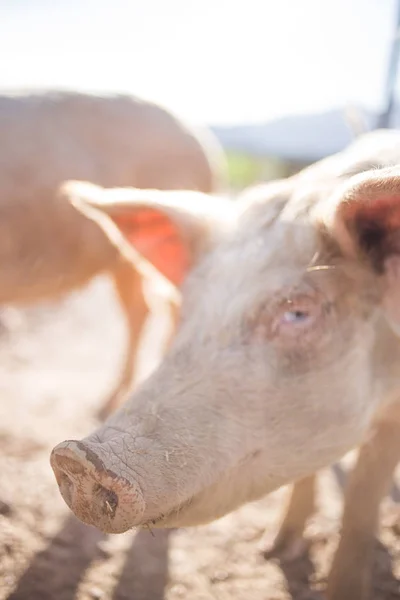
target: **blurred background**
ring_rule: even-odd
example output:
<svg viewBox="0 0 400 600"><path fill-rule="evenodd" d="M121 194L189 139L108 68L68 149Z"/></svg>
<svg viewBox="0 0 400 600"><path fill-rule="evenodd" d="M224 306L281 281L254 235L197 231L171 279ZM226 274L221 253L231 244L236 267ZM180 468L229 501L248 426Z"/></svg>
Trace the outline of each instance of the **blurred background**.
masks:
<svg viewBox="0 0 400 600"><path fill-rule="evenodd" d="M290 175L306 165L344 148L358 133L379 127L400 127L400 106L398 72L400 0L0 0L0 94L47 89L131 94L166 106L189 123L211 127L227 153L231 188L235 191L255 182ZM310 556L285 564L261 560L257 547L266 532L273 540L288 490L280 490L207 526L173 531L131 531L119 536L107 536L77 521L62 500L49 465L50 450L63 439L80 439L99 426L95 416L119 376L126 350L127 328L109 279L100 276L71 294L27 307L0 306L0 600L323 600L327 573L337 544L346 471L354 458L322 473L320 507L308 530L314 542ZM79 172L79 127L73 130L71 147L62 126L58 146L51 127L26 128L26 122L1 107L0 180L40 181L34 158L44 173L51 172L52 150L40 155L40 133L63 165L63 145L67 139L65 155ZM374 600L400 598L399 471L396 486L384 507L380 545L377 549ZM139 358L139 371L150 372L161 354L159 334L169 319L162 306L150 318ZM46 209L38 202L24 233L34 231ZM37 264L58 253L58 236L51 237ZM30 267L36 264L28 261L21 282L29 281ZM53 223L43 219L43 242ZM16 138L15 160L6 158ZM18 136L5 136L17 124ZM1 268L6 271L10 261L2 260ZM128 154L121 134L122 154ZM113 167L120 157L111 155Z"/></svg>
<svg viewBox="0 0 400 600"><path fill-rule="evenodd" d="M397 74L399 0L234 0L11 0L0 0L0 85L5 90L32 88L58 88L131 93L163 104L190 122L211 126L227 151L232 185L239 188L254 181L289 174L300 167L341 149L351 140L354 131L384 125L396 127L400 124L400 112L395 100L399 86Z"/></svg>

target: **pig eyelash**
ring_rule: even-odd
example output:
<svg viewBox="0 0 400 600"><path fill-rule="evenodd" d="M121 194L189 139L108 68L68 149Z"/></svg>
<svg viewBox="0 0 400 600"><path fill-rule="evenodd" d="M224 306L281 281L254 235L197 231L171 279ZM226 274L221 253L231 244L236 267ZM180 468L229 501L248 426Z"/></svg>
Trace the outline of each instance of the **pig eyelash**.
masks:
<svg viewBox="0 0 400 600"><path fill-rule="evenodd" d="M315 267L317 262L320 257L320 253L318 250L313 256L311 260L308 265L308 269L309 268Z"/></svg>
<svg viewBox="0 0 400 600"><path fill-rule="evenodd" d="M314 265L316 266L311 266L307 267L306 272L324 271L329 270L333 270L337 269L337 266L335 265Z"/></svg>
<svg viewBox="0 0 400 600"><path fill-rule="evenodd" d="M337 265L333 264L329 264L322 262L321 252L317 251L313 256L307 266L305 270L306 273L311 272L322 271L333 270L337 269ZM326 261L326 256L325 259Z"/></svg>

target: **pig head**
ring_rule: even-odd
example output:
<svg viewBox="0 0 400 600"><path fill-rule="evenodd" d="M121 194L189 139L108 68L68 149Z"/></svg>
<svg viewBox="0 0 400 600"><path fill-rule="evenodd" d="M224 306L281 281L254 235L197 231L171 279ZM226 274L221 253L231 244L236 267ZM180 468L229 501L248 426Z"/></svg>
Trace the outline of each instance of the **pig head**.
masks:
<svg viewBox="0 0 400 600"><path fill-rule="evenodd" d="M90 189L82 200L103 207L123 229L132 243L158 270L181 287L182 305L175 338L161 365L118 412L87 438L62 442L52 451L51 462L63 499L81 520L108 533L119 533L135 526L171 527L196 525L221 517L240 505L330 464L363 440L382 407L398 398L400 382L400 347L396 333L400 328L400 166L386 166L400 160L400 135L389 139L393 153L371 171L374 155L369 133L370 157L358 140L359 154L351 148L320 168L254 189L237 202L183 192ZM146 247L140 224L146 223L152 214L154 228ZM168 244L174 261L174 275L169 272L162 255Z"/></svg>

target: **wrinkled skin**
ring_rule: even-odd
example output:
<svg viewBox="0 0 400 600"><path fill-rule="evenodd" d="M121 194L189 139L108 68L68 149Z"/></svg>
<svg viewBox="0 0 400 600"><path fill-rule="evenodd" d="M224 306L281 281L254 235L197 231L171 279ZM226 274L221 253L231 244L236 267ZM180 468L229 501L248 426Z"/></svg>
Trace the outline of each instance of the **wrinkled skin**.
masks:
<svg viewBox="0 0 400 600"><path fill-rule="evenodd" d="M400 167L385 168L400 159L400 134L368 134L345 152L286 181L273 183L248 193L238 204L225 203L213 218L194 220L182 210L154 203L163 214L179 222L183 246L190 247L191 267L182 288L182 311L174 340L160 367L116 414L85 440L62 442L53 451L51 461L63 498L80 519L107 532L116 533L148 524L160 527L188 526L206 523L289 482L305 478L371 438L371 432L392 413L400 392L400 347L396 333L399 326L400 276L397 237L400 226ZM356 588L332 586L332 600L364 598L365 583ZM199 252L198 236L208 239ZM380 144L385 150L375 157ZM371 170L372 163L383 168Z"/></svg>

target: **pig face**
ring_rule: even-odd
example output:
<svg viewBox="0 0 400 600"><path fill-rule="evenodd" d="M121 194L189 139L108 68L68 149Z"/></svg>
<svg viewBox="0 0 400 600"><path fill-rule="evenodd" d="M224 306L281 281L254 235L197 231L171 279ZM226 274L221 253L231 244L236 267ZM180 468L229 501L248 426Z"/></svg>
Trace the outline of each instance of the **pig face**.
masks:
<svg viewBox="0 0 400 600"><path fill-rule="evenodd" d="M182 282L182 309L175 340L160 366L117 413L84 441L65 441L53 450L51 461L63 498L81 520L115 534L134 526L174 527L196 525L218 518L241 505L333 462L363 439L382 403L391 401L400 383L395 367L400 354L393 330L400 321L397 306L400 296L396 234L400 225L400 169L381 169L346 178L334 177L314 182L297 178L266 186L236 204L196 195L148 192L147 200L136 191L119 200L117 191L98 191L98 197L90 202L106 210L117 223L130 214L133 225L125 229L133 244L162 271L155 257L167 243L175 250L175 283ZM134 222L144 209L164 223L166 235L151 246L136 242ZM142 219L140 236L145 237Z"/></svg>

